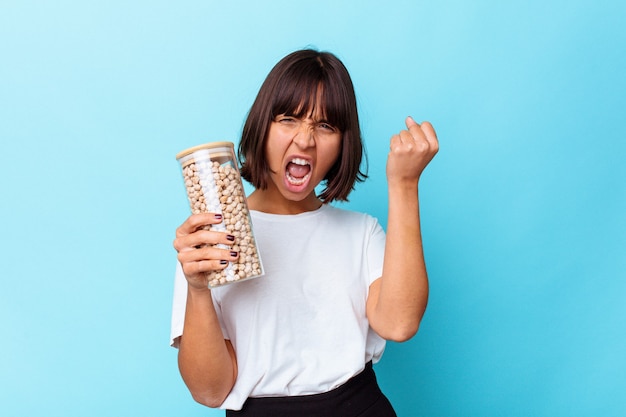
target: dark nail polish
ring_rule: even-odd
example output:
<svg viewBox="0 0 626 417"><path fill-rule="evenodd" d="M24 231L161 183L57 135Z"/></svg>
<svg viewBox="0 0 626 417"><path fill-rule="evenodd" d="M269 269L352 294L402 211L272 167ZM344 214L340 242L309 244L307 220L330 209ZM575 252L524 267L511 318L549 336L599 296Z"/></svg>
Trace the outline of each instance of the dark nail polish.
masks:
<svg viewBox="0 0 626 417"><path fill-rule="evenodd" d="M222 214L214 214L214 218L218 220L221 220L223 218Z"/></svg>
<svg viewBox="0 0 626 417"><path fill-rule="evenodd" d="M226 239L230 241L234 241L235 240L235 236L231 235L227 235L226 238Z"/></svg>
<svg viewBox="0 0 626 417"><path fill-rule="evenodd" d="M228 261L226 260L220 260L220 264L223 265L224 265L228 264Z"/></svg>
<svg viewBox="0 0 626 417"><path fill-rule="evenodd" d="M238 254L239 253L235 251L231 251L230 254L232 257L236 257Z"/></svg>

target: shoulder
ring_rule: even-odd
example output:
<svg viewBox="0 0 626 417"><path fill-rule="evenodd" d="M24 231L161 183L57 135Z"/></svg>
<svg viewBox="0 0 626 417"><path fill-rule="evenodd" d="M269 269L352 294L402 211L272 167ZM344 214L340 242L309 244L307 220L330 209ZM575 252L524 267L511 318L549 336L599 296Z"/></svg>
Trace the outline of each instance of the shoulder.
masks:
<svg viewBox="0 0 626 417"><path fill-rule="evenodd" d="M329 205L327 205L324 210L326 217L341 224L347 226L357 227L369 229L380 227L378 219L367 213L358 211L350 210Z"/></svg>
<svg viewBox="0 0 626 417"><path fill-rule="evenodd" d="M330 205L323 206L326 213L330 216L332 216L347 219L352 219L366 221L377 221L375 217L367 213Z"/></svg>

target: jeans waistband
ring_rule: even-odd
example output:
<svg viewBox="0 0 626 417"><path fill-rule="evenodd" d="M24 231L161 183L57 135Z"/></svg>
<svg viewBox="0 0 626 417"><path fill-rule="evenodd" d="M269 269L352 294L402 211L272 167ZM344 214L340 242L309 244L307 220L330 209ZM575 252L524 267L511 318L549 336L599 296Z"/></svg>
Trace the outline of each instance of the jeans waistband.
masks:
<svg viewBox="0 0 626 417"><path fill-rule="evenodd" d="M264 397L248 398L240 411L227 410L226 417L245 417L249 416L260 417L269 416L273 417L292 416L305 417L312 416L340 416L344 417L357 416L367 409L383 395L378 385L371 362L368 362L365 366L364 370L350 379L342 385L325 393L307 395L280 397Z"/></svg>

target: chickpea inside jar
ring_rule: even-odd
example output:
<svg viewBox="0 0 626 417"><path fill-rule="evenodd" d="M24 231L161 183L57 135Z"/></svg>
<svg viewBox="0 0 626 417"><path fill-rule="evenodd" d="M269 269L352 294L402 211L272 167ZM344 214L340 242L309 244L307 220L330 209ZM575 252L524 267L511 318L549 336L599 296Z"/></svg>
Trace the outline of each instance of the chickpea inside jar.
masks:
<svg viewBox="0 0 626 417"><path fill-rule="evenodd" d="M230 142L213 142L186 149L175 156L181 167L190 209L192 214L207 213L217 213L222 214L223 221L219 224L207 226L208 230L224 232L233 235L235 239L231 249L240 253L239 258L224 269L213 271L208 274L208 287L216 287L257 277L263 276L263 267L254 237L251 219L245 195L243 184L235 158L234 144ZM215 247L226 248L223 244Z"/></svg>

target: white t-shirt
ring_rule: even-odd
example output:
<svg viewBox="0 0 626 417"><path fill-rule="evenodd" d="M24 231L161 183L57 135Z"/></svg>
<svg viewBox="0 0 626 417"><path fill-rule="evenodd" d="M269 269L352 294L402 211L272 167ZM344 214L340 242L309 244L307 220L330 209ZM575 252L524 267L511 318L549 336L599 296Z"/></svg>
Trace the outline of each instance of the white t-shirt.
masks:
<svg viewBox="0 0 626 417"><path fill-rule="evenodd" d="M319 210L295 215L277 215L251 211L253 227L265 272L265 276L213 289L212 296L225 338L231 340L237 356L238 376L234 387L220 408L239 410L247 397L303 395L326 392L340 385L361 371L367 361L378 362L384 350L385 341L370 328L365 313L369 285L382 274L385 239L384 231L377 221L369 215L323 205ZM175 283L171 335L171 342L174 346L183 329L186 294L186 280L178 264Z"/></svg>

